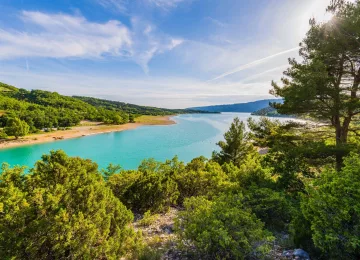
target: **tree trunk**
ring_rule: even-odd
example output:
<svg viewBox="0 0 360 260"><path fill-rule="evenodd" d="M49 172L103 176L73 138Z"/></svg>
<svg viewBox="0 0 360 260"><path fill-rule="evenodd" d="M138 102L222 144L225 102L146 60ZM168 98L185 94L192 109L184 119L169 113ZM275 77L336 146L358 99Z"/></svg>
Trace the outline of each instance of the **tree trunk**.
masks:
<svg viewBox="0 0 360 260"><path fill-rule="evenodd" d="M343 165L343 155L344 157L343 149L344 147L347 143L349 128L351 120L351 117L346 117L344 120L342 127L339 119L336 119L336 167L336 171L340 171Z"/></svg>
<svg viewBox="0 0 360 260"><path fill-rule="evenodd" d="M342 130L340 125L337 125L336 128L336 170L339 171L340 171L343 163L343 157L340 149L343 143L342 142L342 133L341 135Z"/></svg>

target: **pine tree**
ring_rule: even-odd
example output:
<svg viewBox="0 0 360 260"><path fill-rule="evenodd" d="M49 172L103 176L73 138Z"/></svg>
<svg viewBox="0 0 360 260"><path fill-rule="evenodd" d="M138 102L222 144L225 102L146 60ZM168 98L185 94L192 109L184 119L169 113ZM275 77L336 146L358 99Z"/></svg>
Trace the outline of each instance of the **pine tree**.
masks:
<svg viewBox="0 0 360 260"><path fill-rule="evenodd" d="M316 119L327 122L334 130L334 136L338 150L336 156L337 168L341 169L343 154L339 151L347 145L349 132L355 132L358 136L360 127L353 127L352 122L357 121L360 113L359 87L360 81L360 0L353 3L336 0L329 6L328 11L334 13L334 17L327 23L318 23L313 19L309 20L311 27L302 43L300 43L300 55L304 61L298 62L294 59L289 59L290 68L285 71L282 79L283 87L274 82L271 93L284 99L284 104L273 104L273 107L277 108L280 113L298 115L309 115Z"/></svg>
<svg viewBox="0 0 360 260"><path fill-rule="evenodd" d="M238 166L244 161L248 154L254 150L252 145L249 141L248 134L245 130L245 124L236 117L232 123L229 130L224 134L225 141L221 141L216 144L221 148L220 152L213 151L213 159L221 164L233 162L232 163Z"/></svg>

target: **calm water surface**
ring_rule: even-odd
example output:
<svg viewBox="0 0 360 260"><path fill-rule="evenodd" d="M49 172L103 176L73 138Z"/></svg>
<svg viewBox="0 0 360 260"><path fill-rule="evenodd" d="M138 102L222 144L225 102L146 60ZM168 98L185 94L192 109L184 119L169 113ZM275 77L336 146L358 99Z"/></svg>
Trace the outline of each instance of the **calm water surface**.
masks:
<svg viewBox="0 0 360 260"><path fill-rule="evenodd" d="M102 134L41 144L31 145L20 147L0 150L0 162L6 162L13 166L16 165L24 165L32 167L36 161L40 159L43 154L49 153L49 151L61 149L71 156L78 156L91 159L97 162L101 168L105 168L109 163L119 164L126 169L135 169L144 158L154 158L161 161L172 158L176 155L183 161L188 162L195 157L200 156L210 157L213 150L217 150L216 142L223 139L223 133L227 131L234 117L238 117L242 120L246 121L250 114L246 113L224 113L222 114L210 114L206 115L198 114L181 115L173 118L178 124L166 126L145 126L132 130L120 132ZM282 122L287 119L281 118Z"/></svg>

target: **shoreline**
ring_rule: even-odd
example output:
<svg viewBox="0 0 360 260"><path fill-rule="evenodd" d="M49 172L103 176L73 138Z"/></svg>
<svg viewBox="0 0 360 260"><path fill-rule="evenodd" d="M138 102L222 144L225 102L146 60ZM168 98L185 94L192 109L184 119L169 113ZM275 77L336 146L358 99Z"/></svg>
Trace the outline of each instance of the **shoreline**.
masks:
<svg viewBox="0 0 360 260"><path fill-rule="evenodd" d="M169 116L142 116L138 118L135 123L129 123L121 125L104 125L100 124L88 125L82 125L73 127L69 130L59 130L52 132L43 133L37 134L33 134L17 139L13 139L0 141L0 151L8 148L13 148L23 146L53 142L75 138L77 138L95 135L115 132L119 132L129 130L133 130L139 127L144 126L154 126L156 125L163 126L176 124L176 122L171 119L174 115Z"/></svg>

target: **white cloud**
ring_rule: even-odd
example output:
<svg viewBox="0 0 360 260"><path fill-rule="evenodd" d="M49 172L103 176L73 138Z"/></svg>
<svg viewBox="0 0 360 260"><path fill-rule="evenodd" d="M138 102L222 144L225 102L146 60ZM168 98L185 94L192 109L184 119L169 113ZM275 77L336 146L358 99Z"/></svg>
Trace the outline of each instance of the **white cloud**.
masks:
<svg viewBox="0 0 360 260"><path fill-rule="evenodd" d="M11 59L23 57L62 58L80 58L84 59L104 58L110 56L133 61L140 65L146 73L149 71L148 66L149 61L156 55L171 50L183 42L181 39L173 38L156 30L156 27L150 25L146 22L136 18L132 18L132 29L128 28L120 22L115 20L111 20L105 23L94 23L81 16L75 16L63 14L48 14L40 12L34 12L22 11L21 18L28 26L32 28L31 32L25 31L19 31L7 29L0 29L0 59Z"/></svg>
<svg viewBox="0 0 360 260"><path fill-rule="evenodd" d="M19 57L41 57L64 58L78 57L79 58L98 58L105 55L120 56L126 55L126 51L132 44L129 29L119 22L114 20L101 24L87 21L84 17L61 14L49 14L38 12L32 12L22 11L21 17L27 25L36 26L36 30L31 32L0 29L0 59L9 59Z"/></svg>
<svg viewBox="0 0 360 260"><path fill-rule="evenodd" d="M184 41L181 39L173 38L166 35L160 32L158 32L156 26L150 24L137 17L134 17L131 22L132 22L132 32L134 40L132 48L131 53L136 63L140 65L147 74L149 71L148 64L155 55L163 53L167 51L171 50L182 43Z"/></svg>

